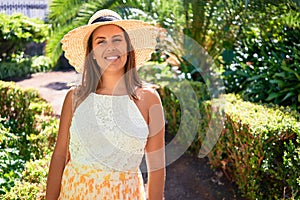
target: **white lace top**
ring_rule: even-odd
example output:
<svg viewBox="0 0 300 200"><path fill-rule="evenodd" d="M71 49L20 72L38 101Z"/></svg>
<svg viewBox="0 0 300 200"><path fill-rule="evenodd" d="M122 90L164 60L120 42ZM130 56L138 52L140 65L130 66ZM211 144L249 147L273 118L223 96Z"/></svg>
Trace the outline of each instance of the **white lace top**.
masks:
<svg viewBox="0 0 300 200"><path fill-rule="evenodd" d="M98 169L117 171L135 171L138 169L142 159L149 131L146 123L142 115L133 100L130 99L128 95L118 96L101 95L93 93L91 93L79 106L75 111L70 128L70 146L69 146L72 162L85 165L90 165Z"/></svg>

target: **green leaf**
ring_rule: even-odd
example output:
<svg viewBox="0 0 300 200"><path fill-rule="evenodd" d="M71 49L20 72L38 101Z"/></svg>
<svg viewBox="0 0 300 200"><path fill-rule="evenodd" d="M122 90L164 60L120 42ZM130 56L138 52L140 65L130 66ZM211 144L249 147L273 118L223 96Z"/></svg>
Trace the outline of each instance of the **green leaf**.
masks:
<svg viewBox="0 0 300 200"><path fill-rule="evenodd" d="M274 99L279 97L281 95L278 93L274 93L274 92L270 94L269 95L266 100L266 101L270 101Z"/></svg>
<svg viewBox="0 0 300 200"><path fill-rule="evenodd" d="M262 74L258 75L247 78L247 81L251 81L258 80L262 78L263 78L263 76L265 75Z"/></svg>
<svg viewBox="0 0 300 200"><path fill-rule="evenodd" d="M294 92L290 92L286 94L285 97L281 100L282 102L289 98L296 95L295 94Z"/></svg>
<svg viewBox="0 0 300 200"><path fill-rule="evenodd" d="M269 82L272 84L278 84L279 87L283 87L286 83L285 81L279 80L270 80Z"/></svg>
<svg viewBox="0 0 300 200"><path fill-rule="evenodd" d="M224 62L228 63L232 62L233 58L234 58L234 54L232 49L227 49L222 53L222 57L224 61Z"/></svg>
<svg viewBox="0 0 300 200"><path fill-rule="evenodd" d="M281 65L281 68L284 70L288 72L295 73L295 71L284 65Z"/></svg>
<svg viewBox="0 0 300 200"><path fill-rule="evenodd" d="M279 77L286 78L286 73L285 72L279 72L281 73L276 73L272 76L276 77Z"/></svg>

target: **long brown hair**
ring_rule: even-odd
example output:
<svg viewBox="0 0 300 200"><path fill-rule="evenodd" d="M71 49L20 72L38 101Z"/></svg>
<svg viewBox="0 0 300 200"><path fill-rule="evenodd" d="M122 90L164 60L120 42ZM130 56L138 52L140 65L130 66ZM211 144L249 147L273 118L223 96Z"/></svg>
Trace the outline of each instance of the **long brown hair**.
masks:
<svg viewBox="0 0 300 200"><path fill-rule="evenodd" d="M93 51L92 43L92 39L93 33L89 37L87 48L84 68L82 76L82 81L81 85L77 86L74 91L74 95L73 101L74 111L87 96L91 93L96 91L99 86L101 89L101 78L102 72L100 67L96 61L93 57L92 51ZM124 35L127 45L127 60L124 67L124 75L125 83L128 95L132 98L137 100L138 98L135 91L136 91L137 87L142 88L142 82L137 72L135 58L135 52L128 35L126 31L120 27L123 31Z"/></svg>

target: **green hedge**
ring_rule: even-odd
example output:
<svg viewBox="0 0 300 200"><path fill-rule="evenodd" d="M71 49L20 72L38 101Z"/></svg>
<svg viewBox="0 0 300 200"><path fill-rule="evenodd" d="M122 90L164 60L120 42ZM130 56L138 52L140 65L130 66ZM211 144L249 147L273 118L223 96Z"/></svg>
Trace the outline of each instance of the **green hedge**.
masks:
<svg viewBox="0 0 300 200"><path fill-rule="evenodd" d="M271 104L257 104L241 100L241 98L231 94L225 95L224 99L217 99L211 100L205 84L198 82L185 81L180 79L180 75L173 71L165 64L151 63L140 69L139 73L143 79L149 82L157 84L159 87L158 91L161 97L165 112L167 122L166 135L170 135L174 136L178 134L178 130L183 127L183 135L178 142L186 142L185 136L190 135L194 125L198 125L196 134L194 139L191 143L189 150L194 153L198 154L200 149L205 146L207 142L218 142L208 156L212 167L217 168L222 168L227 178L235 182L238 186L241 193L248 199L300 199L300 114L288 107L281 107ZM219 138L206 138L207 134L214 134L209 136L218 136L215 129L221 125L224 127ZM201 116L190 115L194 113L187 104L195 105L199 110ZM193 98L184 98L185 103L181 97L192 97L196 94L198 105L194 102ZM182 116L187 117L191 122L183 123ZM222 106L222 110L218 109L218 105ZM198 123L192 122L197 118ZM190 86L193 89L191 94Z"/></svg>
<svg viewBox="0 0 300 200"><path fill-rule="evenodd" d="M206 133L207 125L208 124L203 115L205 112L205 108L202 104L203 101L210 99L207 89L206 85L200 82L188 81L180 81L182 82L171 83L162 87L158 89L158 91L162 100L163 107L165 112L165 116L167 124L166 129L167 134L169 134L173 137L179 134L178 141L184 144L190 143L189 150L194 153L200 150L205 133Z"/></svg>
<svg viewBox="0 0 300 200"><path fill-rule="evenodd" d="M18 77L26 77L26 75L30 74L30 67L31 63L29 60L25 60L23 61L18 63L16 62L1 62L0 65L0 80L4 80L9 78Z"/></svg>
<svg viewBox="0 0 300 200"><path fill-rule="evenodd" d="M228 178L236 182L241 192L249 199L300 199L300 129L299 114L290 109L267 104L257 104L244 101L233 95L226 95L225 116L225 127L222 132L217 144L209 156L210 163L215 167L222 168Z"/></svg>
<svg viewBox="0 0 300 200"><path fill-rule="evenodd" d="M21 77L25 77L30 74L40 72L44 72L49 71L53 68L51 63L50 58L49 58L45 56L36 56L28 58L23 58L16 60L12 60L8 62L1 62L0 65L0 80L5 80L5 79Z"/></svg>
<svg viewBox="0 0 300 200"><path fill-rule="evenodd" d="M52 107L45 100L41 98L36 90L30 89L22 89L12 82L6 82L0 81L0 151L0 199L18 199L11 196L13 193L18 194L16 191L29 191L26 185L30 185L39 183L42 184L41 180L46 177L47 168L43 167L42 171L36 174L39 175L34 175L35 179L31 177L35 174L34 170L39 170L39 167L29 167L32 165L38 165L44 162L43 160L47 158L52 151L55 140L58 125L57 120L52 113ZM28 195L35 195L35 193L29 193Z"/></svg>
<svg viewBox="0 0 300 200"><path fill-rule="evenodd" d="M154 62L150 63L139 69L139 73L142 79L149 83L157 85L164 109L166 124L166 136L168 140L170 140L177 136L176 141L184 145L189 143L189 150L193 152L198 152L201 147L202 141L207 128L207 123L206 118L204 115L206 109L201 103L205 101L211 99L210 95L205 84L201 82L193 81L189 81L185 79L181 79L179 74L171 69L166 63L158 63Z"/></svg>

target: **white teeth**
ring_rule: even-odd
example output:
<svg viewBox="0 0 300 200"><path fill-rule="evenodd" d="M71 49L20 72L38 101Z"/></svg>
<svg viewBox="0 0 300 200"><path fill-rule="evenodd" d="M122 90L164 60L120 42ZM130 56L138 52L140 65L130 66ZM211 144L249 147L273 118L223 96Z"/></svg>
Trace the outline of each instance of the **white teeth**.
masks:
<svg viewBox="0 0 300 200"><path fill-rule="evenodd" d="M106 57L107 60L113 60L118 59L118 56L109 56L111 57Z"/></svg>

